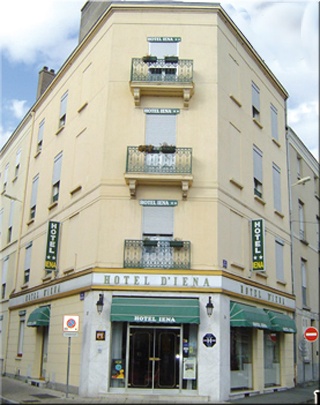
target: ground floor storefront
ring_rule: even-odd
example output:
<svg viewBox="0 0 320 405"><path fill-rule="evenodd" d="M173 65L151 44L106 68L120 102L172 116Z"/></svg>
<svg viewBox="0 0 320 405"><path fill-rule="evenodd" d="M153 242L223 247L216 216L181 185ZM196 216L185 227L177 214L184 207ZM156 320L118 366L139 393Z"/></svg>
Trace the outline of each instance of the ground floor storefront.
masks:
<svg viewBox="0 0 320 405"><path fill-rule="evenodd" d="M293 297L252 284L245 284L239 279L212 272L205 275L183 275L122 273L117 275L101 271L81 277L70 278L64 282L57 282L52 286L13 296L10 303L10 313L5 372L10 375L45 381L48 387L65 388L85 396L118 394L137 395L163 395L196 396L212 402L229 400L232 396L254 391L265 392L271 389L283 387L288 388L294 386L293 337L296 331L292 315L294 303Z"/></svg>

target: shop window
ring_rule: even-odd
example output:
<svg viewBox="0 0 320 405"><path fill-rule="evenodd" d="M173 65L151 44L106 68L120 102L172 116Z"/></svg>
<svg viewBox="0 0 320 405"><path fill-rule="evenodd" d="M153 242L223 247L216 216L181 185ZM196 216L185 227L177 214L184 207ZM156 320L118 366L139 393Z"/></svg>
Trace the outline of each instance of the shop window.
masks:
<svg viewBox="0 0 320 405"><path fill-rule="evenodd" d="M280 385L280 333L273 333L269 331L264 331L264 379L265 387L276 386Z"/></svg>
<svg viewBox="0 0 320 405"><path fill-rule="evenodd" d="M231 338L230 342L231 346L230 350L231 356L231 390L243 390L252 389L252 380L253 382L252 373L252 328L231 328Z"/></svg>
<svg viewBox="0 0 320 405"><path fill-rule="evenodd" d="M112 338L111 361L111 375L110 388L124 388L127 370L126 363L126 357L127 335L127 323L114 322L112 325Z"/></svg>

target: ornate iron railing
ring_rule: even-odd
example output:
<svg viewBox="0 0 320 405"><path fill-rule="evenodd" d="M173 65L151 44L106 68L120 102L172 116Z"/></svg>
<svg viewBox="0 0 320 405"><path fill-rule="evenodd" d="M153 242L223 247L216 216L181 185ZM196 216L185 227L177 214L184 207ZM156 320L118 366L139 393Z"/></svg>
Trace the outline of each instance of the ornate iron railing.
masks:
<svg viewBox="0 0 320 405"><path fill-rule="evenodd" d="M180 269L190 269L191 264L190 260L191 256L191 245L189 241L151 240L125 240L124 245L124 268L137 268Z"/></svg>
<svg viewBox="0 0 320 405"><path fill-rule="evenodd" d="M126 173L147 173L170 174L192 174L192 148L175 148L175 153L163 153L160 148L153 148L152 152L141 152L137 146L128 146L127 150Z"/></svg>
<svg viewBox="0 0 320 405"><path fill-rule="evenodd" d="M164 59L157 59L154 61L146 61L142 58L132 58L131 75L131 82L156 82L189 83L193 81L193 60L179 60L176 62L168 62Z"/></svg>

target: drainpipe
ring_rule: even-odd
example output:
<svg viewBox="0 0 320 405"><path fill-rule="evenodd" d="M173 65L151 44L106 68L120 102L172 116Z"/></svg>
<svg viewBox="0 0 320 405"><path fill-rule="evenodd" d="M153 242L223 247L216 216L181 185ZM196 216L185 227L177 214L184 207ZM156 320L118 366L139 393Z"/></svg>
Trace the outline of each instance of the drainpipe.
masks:
<svg viewBox="0 0 320 405"><path fill-rule="evenodd" d="M292 288L292 294L295 295L295 280L294 257L294 238L293 234L292 211L292 198L291 179L290 156L289 128L286 124L286 145L287 167L287 181L288 185L289 205L289 211L290 233L290 257ZM297 338L295 332L293 337L294 343L293 342L294 347L294 384L296 387L297 381ZM296 323L296 301L295 304L295 310L293 313L293 319Z"/></svg>

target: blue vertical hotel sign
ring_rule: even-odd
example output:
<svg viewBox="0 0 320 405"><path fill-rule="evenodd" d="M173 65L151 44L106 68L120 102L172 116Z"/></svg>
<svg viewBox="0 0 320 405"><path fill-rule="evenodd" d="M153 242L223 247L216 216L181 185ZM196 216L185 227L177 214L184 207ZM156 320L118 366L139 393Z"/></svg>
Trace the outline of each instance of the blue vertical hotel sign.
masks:
<svg viewBox="0 0 320 405"><path fill-rule="evenodd" d="M252 271L266 271L265 264L265 249L264 236L265 228L263 219L253 219L251 222L252 246Z"/></svg>
<svg viewBox="0 0 320 405"><path fill-rule="evenodd" d="M58 247L59 237L60 223L58 222L53 221L49 221L48 225L47 244L46 249L45 270L49 271L56 270L57 268L57 263Z"/></svg>

